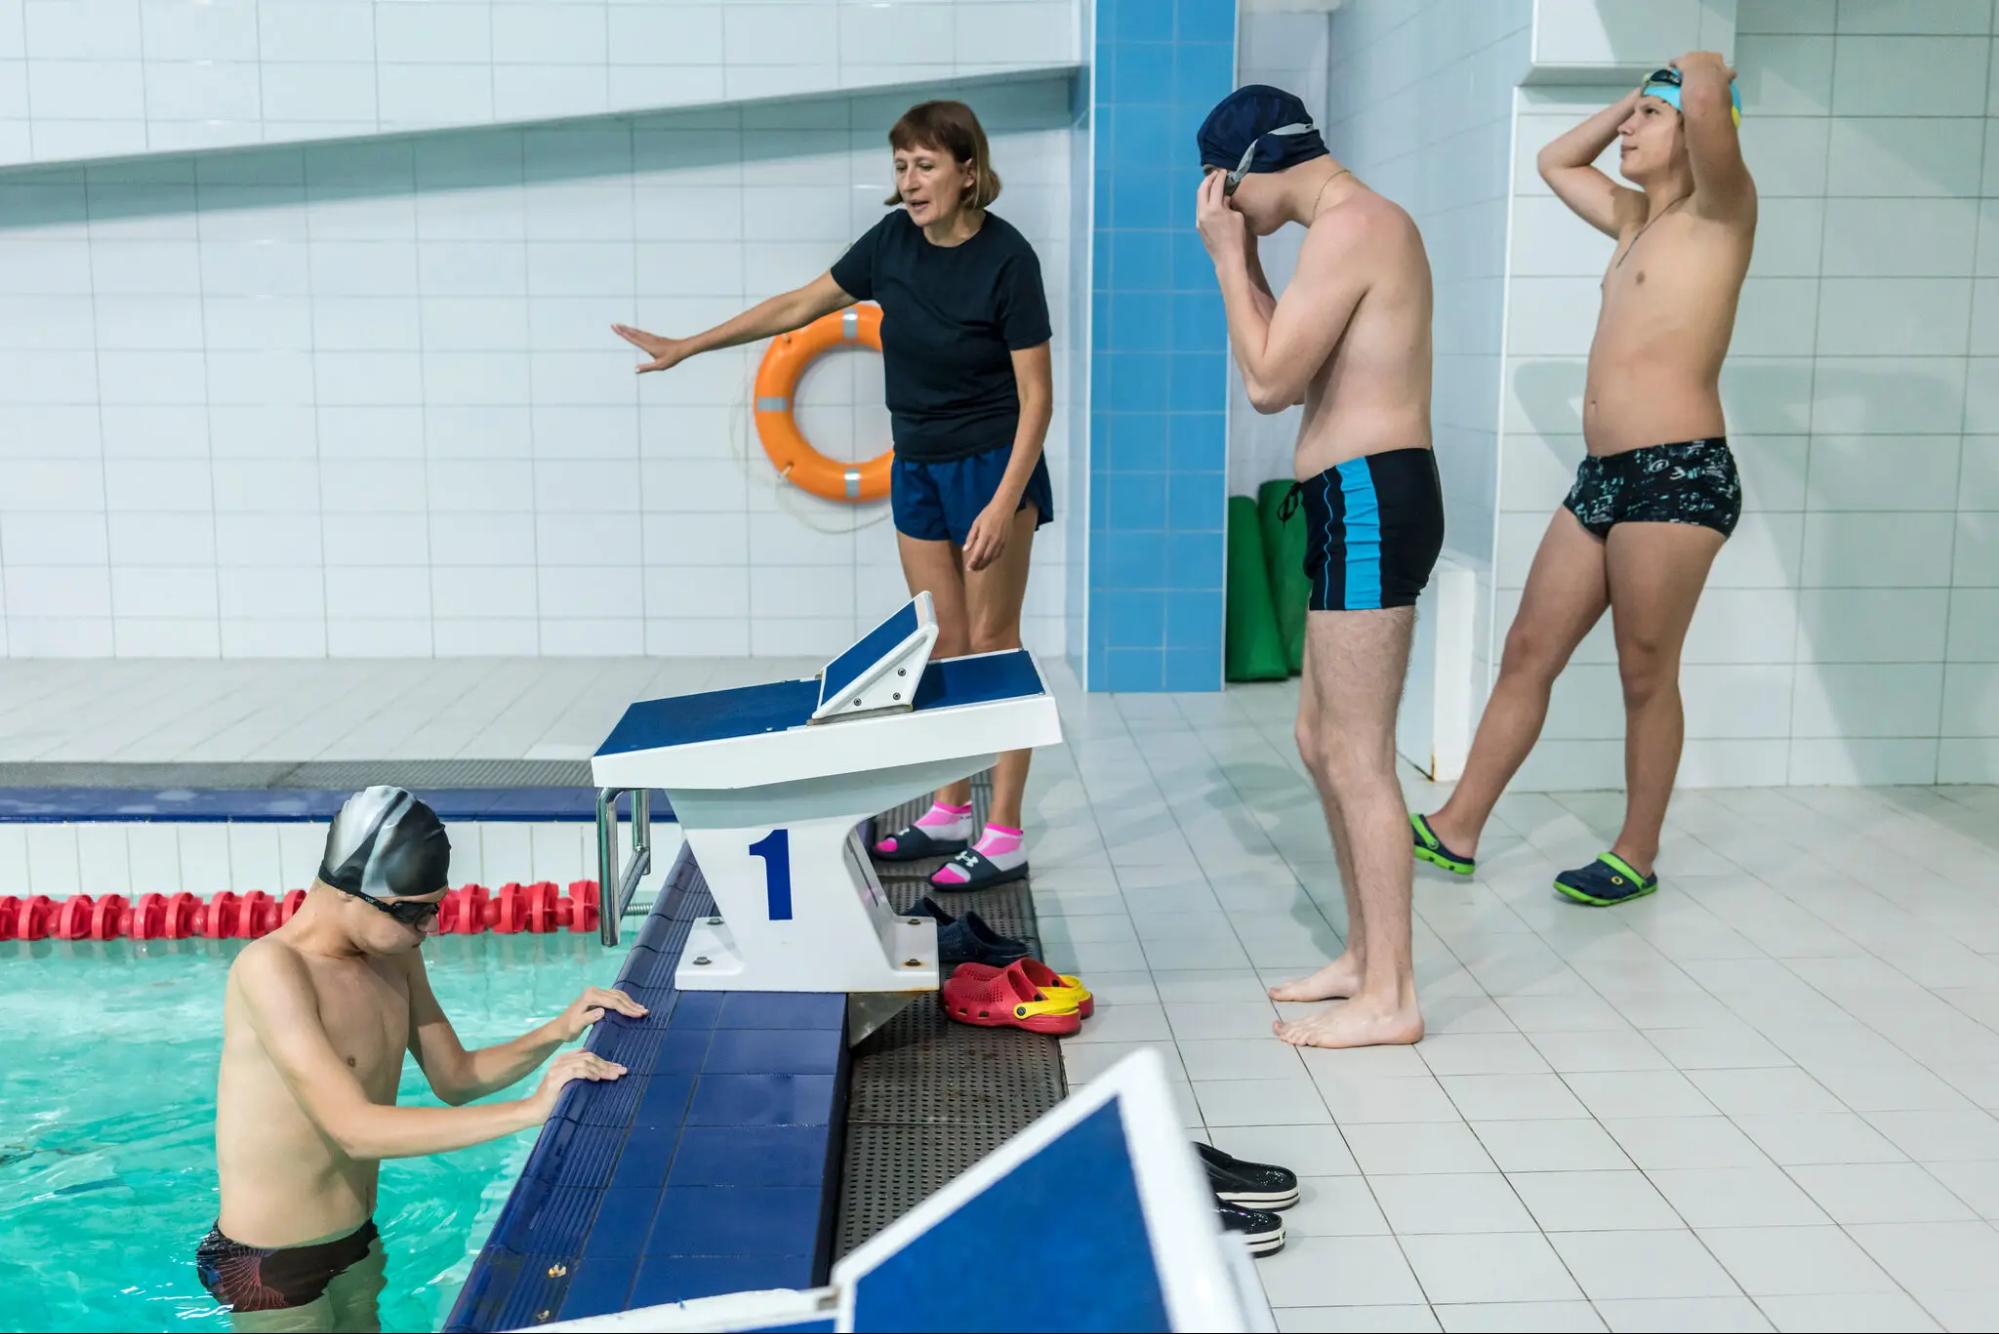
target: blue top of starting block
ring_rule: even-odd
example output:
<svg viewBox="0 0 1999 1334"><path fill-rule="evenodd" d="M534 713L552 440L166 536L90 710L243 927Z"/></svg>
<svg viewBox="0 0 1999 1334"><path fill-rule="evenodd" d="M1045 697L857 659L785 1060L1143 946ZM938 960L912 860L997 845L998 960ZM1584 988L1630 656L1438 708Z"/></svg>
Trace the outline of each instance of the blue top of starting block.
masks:
<svg viewBox="0 0 1999 1334"><path fill-rule="evenodd" d="M640 702L631 705L596 753L606 755L771 733L804 726L819 703L820 683L812 679L758 685ZM944 709L1035 696L1046 692L1032 657L1024 649L975 657L930 661L920 681L912 705L914 710ZM841 726L837 720L822 725Z"/></svg>

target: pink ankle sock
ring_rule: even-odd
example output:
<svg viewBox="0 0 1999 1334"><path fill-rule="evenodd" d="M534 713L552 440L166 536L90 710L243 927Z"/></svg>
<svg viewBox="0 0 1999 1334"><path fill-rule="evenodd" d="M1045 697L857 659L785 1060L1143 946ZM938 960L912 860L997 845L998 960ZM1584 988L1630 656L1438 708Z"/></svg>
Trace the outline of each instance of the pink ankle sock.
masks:
<svg viewBox="0 0 1999 1334"><path fill-rule="evenodd" d="M948 845L970 838L971 832L972 807L968 804L957 806L934 801L932 807L915 821L915 825L933 838ZM896 836L890 835L880 839L875 845L875 852L885 855L895 854L898 850Z"/></svg>
<svg viewBox="0 0 1999 1334"><path fill-rule="evenodd" d="M988 823L981 836L974 845L974 849L1000 870L1014 870L1026 861L1022 830ZM956 864L948 864L933 875L932 882L944 886L968 884L971 877Z"/></svg>
<svg viewBox="0 0 1999 1334"><path fill-rule="evenodd" d="M1009 828L988 823L985 827L982 835L975 845L976 850L990 859L1017 851L1022 843L1023 830L1015 828Z"/></svg>
<svg viewBox="0 0 1999 1334"><path fill-rule="evenodd" d="M956 824L968 818L972 811L972 806L968 804L957 806L934 801L932 807L916 821L917 826L930 827Z"/></svg>

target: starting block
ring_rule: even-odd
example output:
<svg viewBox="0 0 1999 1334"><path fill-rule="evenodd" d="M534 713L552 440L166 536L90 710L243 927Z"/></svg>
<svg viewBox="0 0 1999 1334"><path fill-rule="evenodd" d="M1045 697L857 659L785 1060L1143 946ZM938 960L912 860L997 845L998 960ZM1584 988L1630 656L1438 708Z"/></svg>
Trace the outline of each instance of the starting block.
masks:
<svg viewBox="0 0 1999 1334"><path fill-rule="evenodd" d="M930 596L923 592L833 660L817 677L635 703L591 759L599 808L600 882L610 890L623 884L616 865L615 796L633 791L633 845L643 856L643 792L664 789L721 915L693 925L674 980L681 990L921 992L939 987L935 922L893 912L857 831L869 816L986 768L1001 751L1060 743L1058 712L1031 654L1025 649L931 661L938 630ZM606 899L607 919L622 906L621 892Z"/></svg>

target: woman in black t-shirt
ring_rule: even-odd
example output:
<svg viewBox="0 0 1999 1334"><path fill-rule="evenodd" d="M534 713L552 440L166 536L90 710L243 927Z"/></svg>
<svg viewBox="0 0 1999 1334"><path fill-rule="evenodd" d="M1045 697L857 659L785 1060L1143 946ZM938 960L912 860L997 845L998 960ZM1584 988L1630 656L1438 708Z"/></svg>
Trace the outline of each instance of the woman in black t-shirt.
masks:
<svg viewBox="0 0 1999 1334"><path fill-rule="evenodd" d="M1017 648L1033 534L1053 517L1052 487L1042 449L1052 413L1051 331L1038 260L1018 230L986 210L1001 190L982 127L964 103L932 100L911 108L890 131L896 190L887 203L903 205L863 235L824 275L698 335L674 340L618 324L614 331L648 355L639 372L667 370L696 353L780 335L863 299L881 304L885 384L895 452L890 500L908 588L931 593L939 623L937 657ZM973 843L969 782L949 785L914 824L878 841L873 853L884 861L956 854L931 880L940 888L975 889L1025 876L1021 808L1030 751L1004 753L997 764L987 824Z"/></svg>

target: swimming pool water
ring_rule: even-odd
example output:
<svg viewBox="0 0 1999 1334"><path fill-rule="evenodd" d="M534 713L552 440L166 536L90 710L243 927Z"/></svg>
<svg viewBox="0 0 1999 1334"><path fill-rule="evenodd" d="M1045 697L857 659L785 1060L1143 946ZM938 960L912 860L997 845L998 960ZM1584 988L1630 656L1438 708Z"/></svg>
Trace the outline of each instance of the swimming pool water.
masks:
<svg viewBox="0 0 1999 1334"><path fill-rule="evenodd" d="M0 1330L223 1330L230 1322L198 1282L191 1256L218 1212L212 1134L224 978L239 943L196 941L82 945L48 941L0 946L0 1290ZM377 1217L388 1256L388 1284L380 1307L384 1330L439 1329L536 1136L531 1131L452 1154L383 1163ZM434 938L424 946L436 993L468 1048L511 1038L559 1013L586 984L610 985L622 962L622 949L606 950L593 935ZM437 1105L413 1061L406 1061L400 1101L407 1105ZM532 1088L540 1072L494 1098L516 1097Z"/></svg>

